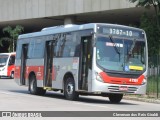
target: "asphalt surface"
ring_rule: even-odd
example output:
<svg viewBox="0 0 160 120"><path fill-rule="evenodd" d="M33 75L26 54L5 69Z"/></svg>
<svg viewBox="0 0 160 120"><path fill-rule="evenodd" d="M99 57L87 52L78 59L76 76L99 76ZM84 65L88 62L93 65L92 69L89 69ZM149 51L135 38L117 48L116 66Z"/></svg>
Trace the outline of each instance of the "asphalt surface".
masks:
<svg viewBox="0 0 160 120"><path fill-rule="evenodd" d="M112 104L110 103L108 98L104 97L96 96L80 96L80 99L77 101L69 101L64 98L63 94L62 94L58 92L54 92L48 91L45 96L38 96L29 94L28 89L27 87L23 86L19 86L15 83L13 79L8 79L4 78L6 79L0 79L0 111L139 111L142 112L142 111L153 112L160 111L160 104L151 103L139 101L122 99L122 101L118 104ZM143 118L145 117L141 117L140 116L141 120L146 120L146 119L150 120L149 117ZM113 117L110 119L115 119L117 120L117 117ZM73 113L78 116L80 114L78 113ZM102 117L101 117L97 119L106 119ZM157 117L153 118L153 117L151 118L157 120ZM94 120L90 117L86 119L90 119ZM137 118L132 117L131 120ZM82 119L77 117L76 117L76 119ZM59 118L57 119L63 119L61 118L57 117ZM123 119L127 119L126 117ZM67 119L69 119L68 116ZM109 117L106 118L109 119ZM94 119L98 120L95 118L94 118ZM122 118L121 116L120 119ZM70 118L73 119L75 118Z"/></svg>

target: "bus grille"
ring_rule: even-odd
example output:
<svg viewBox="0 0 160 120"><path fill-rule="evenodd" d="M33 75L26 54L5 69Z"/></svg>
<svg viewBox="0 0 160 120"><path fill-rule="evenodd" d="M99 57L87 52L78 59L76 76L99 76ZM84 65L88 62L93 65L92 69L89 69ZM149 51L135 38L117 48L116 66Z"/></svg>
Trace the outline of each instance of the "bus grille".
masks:
<svg viewBox="0 0 160 120"><path fill-rule="evenodd" d="M120 73L116 73L106 72L107 74L108 75L112 77L117 77L130 78L136 78L140 77L141 74L132 74Z"/></svg>
<svg viewBox="0 0 160 120"><path fill-rule="evenodd" d="M121 91L119 86L109 86L108 88L110 92L121 93L135 93L136 92L138 88L136 87L128 87L128 90L127 91L123 90L122 89Z"/></svg>

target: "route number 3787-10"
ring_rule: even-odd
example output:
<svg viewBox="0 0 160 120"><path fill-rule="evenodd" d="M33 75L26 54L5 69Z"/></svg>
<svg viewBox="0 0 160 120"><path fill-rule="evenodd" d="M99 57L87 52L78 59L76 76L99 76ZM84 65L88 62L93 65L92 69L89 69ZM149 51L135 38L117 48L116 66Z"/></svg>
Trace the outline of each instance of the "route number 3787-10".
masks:
<svg viewBox="0 0 160 120"><path fill-rule="evenodd" d="M117 29L110 28L110 34L119 35L128 36L132 37L130 36L134 36L133 35L132 31L127 30Z"/></svg>

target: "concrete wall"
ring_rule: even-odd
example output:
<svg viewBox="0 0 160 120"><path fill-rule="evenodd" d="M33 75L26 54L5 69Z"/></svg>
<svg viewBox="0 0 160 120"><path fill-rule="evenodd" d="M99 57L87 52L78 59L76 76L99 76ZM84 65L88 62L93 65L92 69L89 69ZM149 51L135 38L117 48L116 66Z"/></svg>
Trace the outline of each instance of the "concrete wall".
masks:
<svg viewBox="0 0 160 120"><path fill-rule="evenodd" d="M85 13L97 11L103 11L117 9L121 9L125 8L134 7L135 5L128 2L128 0L0 0L0 22L5 21L19 20L24 19L37 18L53 16L70 15L72 14Z"/></svg>

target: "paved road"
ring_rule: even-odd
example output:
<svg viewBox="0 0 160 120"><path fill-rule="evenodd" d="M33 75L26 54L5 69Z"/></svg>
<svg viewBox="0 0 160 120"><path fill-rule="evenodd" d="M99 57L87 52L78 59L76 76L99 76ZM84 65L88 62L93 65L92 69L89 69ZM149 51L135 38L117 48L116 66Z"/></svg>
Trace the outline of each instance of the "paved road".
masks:
<svg viewBox="0 0 160 120"><path fill-rule="evenodd" d="M104 97L90 96L80 96L80 97L79 101L71 101L65 100L62 94L53 92L47 92L45 96L40 96L30 95L27 90L27 87L22 86L18 86L12 79L0 79L0 111L160 111L160 104L148 103L136 101L126 100L123 99L120 104L111 104L108 99L109 98ZM140 118L143 119L145 118Z"/></svg>

